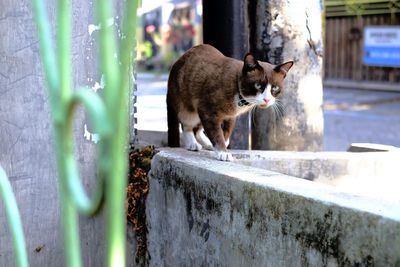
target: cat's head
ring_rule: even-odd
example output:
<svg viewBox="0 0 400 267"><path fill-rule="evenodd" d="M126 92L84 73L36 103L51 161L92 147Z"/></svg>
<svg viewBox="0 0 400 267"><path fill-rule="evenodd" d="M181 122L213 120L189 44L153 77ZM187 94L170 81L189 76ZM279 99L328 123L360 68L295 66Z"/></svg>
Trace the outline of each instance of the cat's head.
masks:
<svg viewBox="0 0 400 267"><path fill-rule="evenodd" d="M293 64L293 60L279 65L274 65L264 62L259 62L252 53L248 53L245 57L242 71L241 88L241 93L246 100L251 104L255 104L263 108L268 108L274 104L276 99L281 95L283 88L283 81L287 73Z"/></svg>

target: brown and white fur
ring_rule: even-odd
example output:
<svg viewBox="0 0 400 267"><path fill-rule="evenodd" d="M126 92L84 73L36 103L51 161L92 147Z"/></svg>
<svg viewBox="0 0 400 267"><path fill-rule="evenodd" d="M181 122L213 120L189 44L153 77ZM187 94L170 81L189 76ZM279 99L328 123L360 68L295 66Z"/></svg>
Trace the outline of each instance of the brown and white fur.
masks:
<svg viewBox="0 0 400 267"><path fill-rule="evenodd" d="M192 48L180 57L173 65L169 76L167 98L168 122L168 142L170 147L179 147L179 123L182 124L185 147L190 150L197 151L203 148L214 149L218 160L231 161L233 156L226 150L237 116L248 111L256 105L265 108L272 106L283 90L283 81L288 71L292 66L294 62L288 62L277 66L264 62L259 61L250 53L245 56L244 61L240 61L232 58L226 57L215 48L209 45L200 45Z"/></svg>

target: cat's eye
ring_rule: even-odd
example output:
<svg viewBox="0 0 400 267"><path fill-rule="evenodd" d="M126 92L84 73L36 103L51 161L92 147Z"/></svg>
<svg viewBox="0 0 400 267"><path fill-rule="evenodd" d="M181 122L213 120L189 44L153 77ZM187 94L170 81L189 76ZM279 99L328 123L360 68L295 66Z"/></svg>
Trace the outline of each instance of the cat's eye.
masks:
<svg viewBox="0 0 400 267"><path fill-rule="evenodd" d="M273 92L278 92L279 90L279 86L274 86L272 89Z"/></svg>
<svg viewBox="0 0 400 267"><path fill-rule="evenodd" d="M260 85L262 84L256 83L255 82L254 87L258 90L260 90L262 86Z"/></svg>

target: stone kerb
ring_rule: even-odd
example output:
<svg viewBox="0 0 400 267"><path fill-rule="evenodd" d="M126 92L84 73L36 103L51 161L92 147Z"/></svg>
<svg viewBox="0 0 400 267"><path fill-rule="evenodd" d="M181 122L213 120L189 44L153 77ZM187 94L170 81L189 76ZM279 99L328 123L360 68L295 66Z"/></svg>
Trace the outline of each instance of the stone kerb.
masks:
<svg viewBox="0 0 400 267"><path fill-rule="evenodd" d="M150 192L147 199L148 249L151 256L151 265L167 264L173 266L184 264L194 265L249 266L293 266L328 266L359 265L393 266L397 262L400 245L400 205L382 201L376 202L367 197L353 196L331 186L313 182L233 162L220 162L215 160L213 154L208 152L191 152L180 149L165 148L154 157L150 176Z"/></svg>
<svg viewBox="0 0 400 267"><path fill-rule="evenodd" d="M351 194L363 195L380 200L387 200L399 203L400 199L397 188L399 188L400 182L400 166L398 162L400 155L398 150L383 152L364 152L360 153L338 152L305 152L283 151L231 151L241 164L279 172L285 174L321 183L332 185Z"/></svg>

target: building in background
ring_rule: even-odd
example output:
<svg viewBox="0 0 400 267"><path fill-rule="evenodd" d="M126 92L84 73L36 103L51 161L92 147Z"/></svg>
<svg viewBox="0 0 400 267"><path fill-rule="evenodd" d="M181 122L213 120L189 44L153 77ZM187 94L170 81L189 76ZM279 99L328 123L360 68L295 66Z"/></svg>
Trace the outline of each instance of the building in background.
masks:
<svg viewBox="0 0 400 267"><path fill-rule="evenodd" d="M381 0L355 0L351 1L341 0L324 0L325 12L325 36L324 57L325 85L341 87L352 87L372 89L400 90L400 0L394 0L385 1Z"/></svg>
<svg viewBox="0 0 400 267"><path fill-rule="evenodd" d="M138 62L139 70L145 70L168 71L173 62L188 49L195 45L202 43L202 0L159 0L157 1L143 1L140 13L141 26L138 30L138 37L139 42L138 53Z"/></svg>

